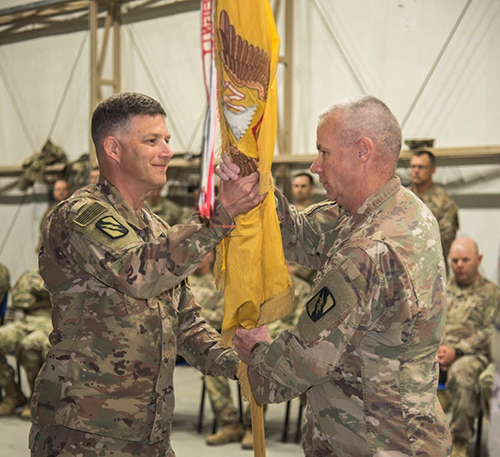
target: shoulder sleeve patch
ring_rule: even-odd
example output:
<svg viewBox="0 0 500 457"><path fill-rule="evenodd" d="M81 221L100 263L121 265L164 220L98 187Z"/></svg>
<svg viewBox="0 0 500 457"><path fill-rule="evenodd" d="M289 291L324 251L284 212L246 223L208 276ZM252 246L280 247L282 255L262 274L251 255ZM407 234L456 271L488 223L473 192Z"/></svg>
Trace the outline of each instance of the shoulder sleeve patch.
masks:
<svg viewBox="0 0 500 457"><path fill-rule="evenodd" d="M108 215L100 219L96 222L96 227L111 238L116 239L120 238L128 234L129 230L119 222L112 216Z"/></svg>
<svg viewBox="0 0 500 457"><path fill-rule="evenodd" d="M324 286L320 291L309 300L306 306L307 312L312 321L315 322L325 315L328 311L335 307L336 304L335 299L328 287Z"/></svg>
<svg viewBox="0 0 500 457"><path fill-rule="evenodd" d="M93 202L74 219L74 223L82 227L85 227L97 218L107 211L106 206L99 202Z"/></svg>
<svg viewBox="0 0 500 457"><path fill-rule="evenodd" d="M331 332L343 322L347 314L356 309L366 292L367 284L357 268L348 258L342 262L334 264L314 288L312 297L306 305L306 310L299 319L298 326L299 331L305 342L309 343L323 335Z"/></svg>

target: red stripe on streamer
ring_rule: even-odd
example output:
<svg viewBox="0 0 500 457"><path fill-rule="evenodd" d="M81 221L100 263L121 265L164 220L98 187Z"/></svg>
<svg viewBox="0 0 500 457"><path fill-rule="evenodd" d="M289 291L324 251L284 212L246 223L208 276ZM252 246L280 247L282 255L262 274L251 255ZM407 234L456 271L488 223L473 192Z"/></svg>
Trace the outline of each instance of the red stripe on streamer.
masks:
<svg viewBox="0 0 500 457"><path fill-rule="evenodd" d="M201 0L201 44L204 80L207 97L207 110L204 129L203 142L203 146L200 164L200 174L201 178L200 187L200 194L198 204L198 209L204 218L212 218L215 196L215 176L214 172L217 118L217 92L216 75L214 53L213 0Z"/></svg>

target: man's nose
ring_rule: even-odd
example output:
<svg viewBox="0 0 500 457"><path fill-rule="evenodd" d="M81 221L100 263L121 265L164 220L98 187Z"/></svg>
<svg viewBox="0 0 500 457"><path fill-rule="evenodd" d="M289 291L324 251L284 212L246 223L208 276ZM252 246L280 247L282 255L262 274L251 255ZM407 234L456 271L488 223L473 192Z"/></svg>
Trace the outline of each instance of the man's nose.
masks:
<svg viewBox="0 0 500 457"><path fill-rule="evenodd" d="M319 158L319 153L318 155L313 162L310 168L311 173L318 174L320 173L321 169Z"/></svg>
<svg viewBox="0 0 500 457"><path fill-rule="evenodd" d="M166 156L169 160L170 159L173 157L173 153L171 148L169 144L166 142L164 142L160 150L160 153L162 157Z"/></svg>

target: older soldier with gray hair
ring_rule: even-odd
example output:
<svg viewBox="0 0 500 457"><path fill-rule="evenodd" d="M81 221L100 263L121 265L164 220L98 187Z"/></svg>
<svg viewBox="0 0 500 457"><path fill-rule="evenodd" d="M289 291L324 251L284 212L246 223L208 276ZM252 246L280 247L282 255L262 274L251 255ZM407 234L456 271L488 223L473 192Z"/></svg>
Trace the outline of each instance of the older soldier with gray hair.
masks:
<svg viewBox="0 0 500 457"><path fill-rule="evenodd" d="M317 131L317 157L311 167L312 172L318 174L329 200L299 214L278 192L277 206L286 258L319 271L310 298L296 326L271 342L266 327L248 330L238 328L234 343L242 359L249 364L249 378L257 403L275 403L285 401L307 392L306 423L303 429L303 446L306 456L448 456L451 446L450 433L441 407L436 397L438 374L436 354L444 329L444 290L445 272L437 222L427 207L394 176L401 145L401 131L397 121L386 105L375 97L367 96L337 104L321 115ZM238 179L238 167L226 158L218 171L223 180Z"/></svg>
<svg viewBox="0 0 500 457"><path fill-rule="evenodd" d="M447 388L451 405L451 418L450 427L453 439L452 457L467 457L469 442L473 438L475 421L480 409L480 394L479 377L490 361L490 343L493 327L495 311L500 301L500 289L494 284L483 277L478 271L483 257L480 253L476 242L470 238L462 237L452 243L450 251L450 262L454 275L450 277L446 285L447 301L447 313L444 340L437 353L439 363Z"/></svg>
<svg viewBox="0 0 500 457"><path fill-rule="evenodd" d="M174 456L169 440L174 403L173 373L177 351L191 364L206 374L234 377L238 359L234 351L220 348L218 335L199 315L200 307L195 301L185 280L198 264L234 227L233 217L252 208L263 200L259 193L259 178L256 173L230 186L223 185L215 206L214 221L203 220L197 212L185 224L170 227L152 212L145 202L147 194L165 183L167 166L173 155L169 145L170 135L166 125L165 112L158 102L142 94L122 93L108 98L97 107L92 118L92 135L96 148L100 172L97 183L82 189L56 207L46 220L39 260L40 270L52 297L54 330L50 336L52 347L36 383L32 404L33 426L29 437L33 456L62 455L82 456Z"/></svg>

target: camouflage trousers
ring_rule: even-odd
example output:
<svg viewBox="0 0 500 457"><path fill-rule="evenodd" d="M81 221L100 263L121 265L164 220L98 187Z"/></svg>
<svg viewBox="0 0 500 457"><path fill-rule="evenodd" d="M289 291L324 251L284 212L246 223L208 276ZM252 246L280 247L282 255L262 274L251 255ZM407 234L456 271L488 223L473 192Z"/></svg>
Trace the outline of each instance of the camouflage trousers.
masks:
<svg viewBox="0 0 500 457"><path fill-rule="evenodd" d="M481 374L479 378L480 395L481 399L481 405L483 412L487 418L490 418L490 406L492 395L492 390L495 371L495 365L491 362L487 367Z"/></svg>
<svg viewBox="0 0 500 457"><path fill-rule="evenodd" d="M147 441L137 442L124 441L113 438L70 429L62 426L53 426L47 427L32 425L29 438L29 445L31 452L31 457L103 457L111 456L130 457L176 457L168 440L150 445Z"/></svg>
<svg viewBox="0 0 500 457"><path fill-rule="evenodd" d="M35 379L42 365L46 355L50 347L48 336L52 330L52 326L50 318L43 316L25 316L22 320L4 325L0 329L0 387L4 387L8 384L14 382L14 369L7 363L6 356L15 352L20 364L25 368L31 388L33 388Z"/></svg>
<svg viewBox="0 0 500 457"><path fill-rule="evenodd" d="M471 440L474 434L474 424L480 408L479 376L488 364L486 357L471 356L467 355L458 359L453 363L448 372L446 385L451 401L451 412L452 416L450 424L450 428L453 438L467 441Z"/></svg>
<svg viewBox="0 0 500 457"><path fill-rule="evenodd" d="M210 401L216 419L219 426L224 426L238 422L238 413L233 403L228 377L220 376L218 377L206 376L204 378Z"/></svg>
<svg viewBox="0 0 500 457"><path fill-rule="evenodd" d="M205 382L212 408L218 424L221 426L225 426L239 421L238 413L233 403L228 378L223 376L217 377L205 376ZM245 409L243 416L243 426L246 428L251 428L251 408L249 403L247 403ZM268 404L264 404L264 414L267 410Z"/></svg>

